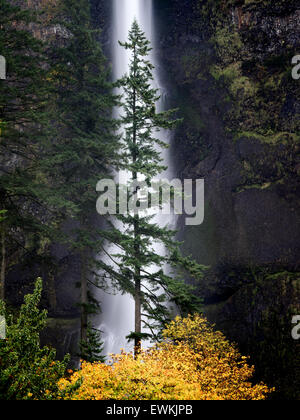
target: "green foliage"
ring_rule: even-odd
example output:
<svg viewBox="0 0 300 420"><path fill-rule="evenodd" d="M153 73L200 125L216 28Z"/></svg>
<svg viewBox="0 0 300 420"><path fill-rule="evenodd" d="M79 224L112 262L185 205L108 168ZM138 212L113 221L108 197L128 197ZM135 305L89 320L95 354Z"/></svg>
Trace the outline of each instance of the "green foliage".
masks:
<svg viewBox="0 0 300 420"><path fill-rule="evenodd" d="M59 239L72 251L79 256L81 268L81 326L83 354L90 354L89 350L91 343L95 344L96 338L91 329L88 333L88 316L96 311L95 301L91 295L90 284L102 286L96 267L101 247L101 231L98 227L98 222L95 203L97 199L96 184L103 178L109 178L118 145L118 138L115 134L117 124L112 118L112 110L117 102L117 97L112 94L113 86L110 82L110 74L108 65L99 41L99 31L93 29L89 2L85 0L63 0L59 3L54 21L63 26L68 34L67 42L58 46L54 44L50 52L51 69L50 76L55 94L54 113L56 141L50 143L48 154L43 162L44 171L51 179L52 189L48 199L49 203L66 218L72 218L74 227Z"/></svg>
<svg viewBox="0 0 300 420"><path fill-rule="evenodd" d="M90 363L99 362L105 363L105 358L102 354L103 350L103 343L101 339L101 331L97 330L93 328L89 321L87 331L87 339L80 342L80 358Z"/></svg>
<svg viewBox="0 0 300 420"><path fill-rule="evenodd" d="M83 217L87 219L91 213L95 214L95 206L96 196L95 185L103 176L107 176L110 166L114 161L117 138L114 133L115 124L111 117L112 108L116 103L116 97L111 94L112 85L109 81L110 76L109 69L98 38L98 31L92 29L89 2L85 0L76 1L72 0L62 0L57 19L70 34L66 44L58 48L55 44L51 53L52 69L52 75L57 98L55 110L56 114L58 141L54 145L47 162L49 173L57 173L54 179L57 196L55 204L59 206L67 206L72 216L79 220ZM79 242L89 242L83 231Z"/></svg>
<svg viewBox="0 0 300 420"><path fill-rule="evenodd" d="M0 399L13 400L29 399L42 400L55 398L58 394L57 381L64 376L68 360L67 356L63 362L59 362L55 360L55 351L46 347L40 347L40 333L45 328L47 320L47 311L39 309L39 305L42 291L42 279L37 279L34 292L30 295L25 296L25 300L16 319L5 311L3 301L0 305L0 314L6 316L7 323L6 340L0 340Z"/></svg>
<svg viewBox="0 0 300 420"><path fill-rule="evenodd" d="M122 228L117 228L112 224L110 230L104 233L106 240L118 245L118 251L112 256L107 252L111 259L111 265L100 260L99 265L102 270L107 272L112 282L122 291L132 294L135 300L136 308L136 330L127 337L135 340L135 349L139 349L142 340L150 334L142 332L142 326L149 331L153 339L157 338L161 326L170 319L170 314L166 304L170 300L181 306L184 311L199 308L199 301L193 294L192 288L184 284L181 273L178 273L178 267L184 267L198 282L202 277L204 267L181 257L178 249L180 244L174 240L175 232L167 228L160 227L152 220L153 216L136 212L128 212L124 215L116 215ZM123 111L121 123L124 128L122 148L119 153L119 167L129 173L130 179L129 184L131 188L130 199L136 199L136 189L132 187L137 180L145 179L148 184L165 169L161 155L161 150L168 147L166 143L154 134L162 129L171 129L177 125L179 121L175 119L175 110L156 112L156 104L159 99L159 92L151 85L153 78L153 66L147 58L151 50L150 43L134 20L127 42L120 44L131 53L131 60L128 74L118 81L118 86L123 89L124 94L121 100ZM159 253L155 250L155 244L160 244L167 251Z"/></svg>
<svg viewBox="0 0 300 420"><path fill-rule="evenodd" d="M1 210L0 213L0 223L4 221L6 218L6 216L7 210Z"/></svg>
<svg viewBox="0 0 300 420"><path fill-rule="evenodd" d="M40 176L43 147L48 134L49 113L47 107L51 90L47 78L45 47L44 43L33 36L29 29L30 23L38 25L37 18L31 11L23 10L5 0L0 0L0 53L6 58L7 66L7 80L0 80L0 144L1 166L0 189L0 208L8 210L5 224L6 232L6 244L9 249L8 255L18 255L19 259L27 255L46 237L50 235L50 223L45 224L45 214L51 219L49 210L43 203L46 187L46 179ZM8 256L7 267L14 262Z"/></svg>
<svg viewBox="0 0 300 420"><path fill-rule="evenodd" d="M0 208L7 209L4 246L7 259L5 263L6 273L17 261L30 264L35 259L42 260L44 269L56 273L56 263L50 255L50 244L54 242L62 243L75 253L80 254L82 278L80 282L86 284L98 275L94 263L94 256L99 254L100 231L96 227L96 215L95 203L97 198L95 186L102 177L108 177L109 169L115 160L118 139L115 135L116 124L111 117L117 98L111 94L112 88L108 66L99 42L99 31L94 30L91 23L90 6L87 0L60 0L48 15L50 22L64 29L65 39L52 39L50 34L46 42L36 39L33 28L39 28L39 21L32 11L22 10L5 0L1 0L0 15L0 53L7 57L8 79L0 82L0 152L3 158L3 171L0 178ZM86 319L90 311L88 286L82 296L82 311ZM63 223L70 218L74 220L74 229L66 231L62 227ZM85 320L83 326L88 327Z"/></svg>

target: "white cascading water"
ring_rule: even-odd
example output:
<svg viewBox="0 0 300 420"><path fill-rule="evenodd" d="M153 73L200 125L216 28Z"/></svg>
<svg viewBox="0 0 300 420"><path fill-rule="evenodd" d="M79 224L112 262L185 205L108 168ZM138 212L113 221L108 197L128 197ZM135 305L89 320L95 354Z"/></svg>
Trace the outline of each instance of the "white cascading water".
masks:
<svg viewBox="0 0 300 420"><path fill-rule="evenodd" d="M119 45L118 40L123 42L126 40L134 18L136 18L146 35L147 39L151 41L152 47L155 47L153 33L155 28L153 20L152 0L113 0L113 42L112 46L113 68L113 76L115 81L128 72L128 68L130 59L130 53ZM102 337L104 344L104 354L108 355L112 353L118 354L122 348L126 351L132 351L133 348L132 343L128 343L125 337L134 331L134 301L131 295L127 294L114 294L113 290L110 292L101 292L99 297L101 304L102 312L100 318L100 327L98 321L98 329L102 331ZM168 170L162 174L161 178L173 179L172 168L168 150L163 152L164 164L168 166ZM162 226L168 224L174 227L175 223L175 217L166 215L158 215L153 221ZM119 174L118 179L119 183L125 183L129 176L124 172ZM159 81L159 75L156 69L154 76L155 78L154 85L162 91ZM171 135L167 132L162 132L159 136L167 143ZM163 246L155 245L156 252L161 254L165 252ZM114 254L117 250L110 246L106 251L110 254ZM158 112L163 109L163 100L161 100L157 107ZM109 257L101 256L109 264ZM153 55L151 59L154 65L157 65ZM143 348L147 347L150 343L143 343Z"/></svg>

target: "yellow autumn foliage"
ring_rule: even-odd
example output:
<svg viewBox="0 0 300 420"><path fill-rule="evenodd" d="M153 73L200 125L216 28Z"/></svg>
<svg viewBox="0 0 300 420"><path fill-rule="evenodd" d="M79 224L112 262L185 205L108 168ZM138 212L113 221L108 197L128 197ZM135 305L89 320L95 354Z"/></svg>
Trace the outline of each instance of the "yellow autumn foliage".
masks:
<svg viewBox="0 0 300 420"><path fill-rule="evenodd" d="M163 334L165 341L148 350L142 352L136 360L132 354L123 353L119 355L113 356L113 362L110 366L102 363L83 363L80 371L76 372L68 379L63 379L58 383L64 399L81 400L259 400L264 399L272 391L264 384L254 385L250 382L254 369L248 365L246 357L242 357L234 346L226 339L222 333L214 331L205 318L196 315L185 318L177 317L165 330Z"/></svg>

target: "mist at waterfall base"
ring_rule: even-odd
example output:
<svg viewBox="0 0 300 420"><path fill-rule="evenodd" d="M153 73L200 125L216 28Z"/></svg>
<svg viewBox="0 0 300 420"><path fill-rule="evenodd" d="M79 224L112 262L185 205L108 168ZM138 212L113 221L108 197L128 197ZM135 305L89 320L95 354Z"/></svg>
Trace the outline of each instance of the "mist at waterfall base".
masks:
<svg viewBox="0 0 300 420"><path fill-rule="evenodd" d="M98 298L100 302L102 311L99 317L96 321L96 326L102 333L102 338L104 345L103 355L118 354L122 348L127 352L133 351L133 345L131 341L129 344L126 338L134 329L135 304L132 295L118 293L112 288L108 291L98 291ZM112 27L113 27L112 46L112 64L114 81L120 78L128 71L130 59L130 52L119 45L119 41L124 42L128 37L128 33L135 18L151 43L153 48L155 48L155 40L153 35L155 32L155 23L153 15L152 0L113 0ZM154 54L150 58L156 69L154 73L154 86L160 90L162 98L157 105L158 112L164 109L163 98L164 87L160 85L158 68ZM176 218L174 215L160 215L153 218L153 222L157 223L161 226L169 225L171 228L175 228ZM168 149L162 152L165 166L169 168L161 174L162 178L172 179L174 174ZM119 183L126 183L129 175L125 172L120 172L116 178ZM170 132L162 131L159 136L166 142L170 142ZM155 244L154 247L156 252L162 255L165 251L163 245ZM105 249L109 255L116 253L116 248L111 245ZM101 255L100 258L104 259L107 263L112 263L108 255ZM143 341L142 345L145 349L150 346L150 342ZM116 110L116 114L120 114L120 110ZM119 229L121 224L115 224ZM147 332L144 328L142 332Z"/></svg>

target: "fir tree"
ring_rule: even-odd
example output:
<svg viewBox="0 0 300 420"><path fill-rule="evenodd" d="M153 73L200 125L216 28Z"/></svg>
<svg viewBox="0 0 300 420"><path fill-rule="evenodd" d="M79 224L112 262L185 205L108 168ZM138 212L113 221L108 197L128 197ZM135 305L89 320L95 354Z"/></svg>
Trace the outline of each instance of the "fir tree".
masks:
<svg viewBox="0 0 300 420"><path fill-rule="evenodd" d="M90 363L99 362L105 363L105 358L102 353L103 353L103 343L101 339L101 331L98 330L92 327L92 323L88 322L87 335L87 339L80 342L80 358Z"/></svg>
<svg viewBox="0 0 300 420"><path fill-rule="evenodd" d="M98 181L109 176L110 169L115 162L115 157L119 138L115 135L116 125L112 118L112 110L118 100L112 93L109 68L101 47L98 30L92 29L89 0L62 0L56 21L60 23L68 34L65 44L59 48L55 47L51 53L52 72L57 100L55 107L57 136L50 153L43 163L53 182L53 193L50 197L56 208L61 208L65 215L73 219L74 228L63 240L80 259L81 265L81 346L88 346L90 339L88 335L88 317L95 311L97 304L94 299L89 299L93 285L100 286L96 267L101 241L101 237L96 210L96 185Z"/></svg>
<svg viewBox="0 0 300 420"><path fill-rule="evenodd" d="M46 216L49 212L43 200L47 183L42 173L40 163L48 134L48 125L49 121L48 104L50 93L50 87L47 78L47 69L44 43L33 36L29 29L31 23L37 21L37 17L30 10L22 10L18 7L5 0L0 0L0 54L5 57L7 65L7 76L5 80L0 80L0 210L8 210L5 222L1 227L2 242L1 251L2 255L1 276L1 294L4 298L5 282L5 277L7 270L16 260L20 261L24 258L32 259L34 252L49 233L49 224L45 223Z"/></svg>
<svg viewBox="0 0 300 420"><path fill-rule="evenodd" d="M180 244L174 241L175 231L160 227L152 221L152 216L138 212L116 216L122 223L122 227L118 230L112 223L111 230L106 233L106 238L118 246L121 251L115 255L109 255L112 264L101 263L103 270L109 273L112 280L123 291L131 293L135 301L135 330L128 338L134 340L135 355L140 352L142 339L157 336L157 332L160 326L169 320L169 315L166 304L170 299L185 310L192 310L198 308L198 300L192 294L191 288L185 285L175 273L169 273L164 267L168 265L172 267L179 265L190 269L193 275L198 278L202 276L203 267L188 259L181 257L178 248ZM117 84L124 90L124 96L122 100L123 114L121 121L124 130L123 143L119 156L119 167L129 173L131 185L141 179L146 179L147 184L164 169L161 154L161 148L167 148L166 143L156 137L155 133L161 129L171 129L179 122L174 117L175 109L164 112L156 113L156 104L159 99L158 91L151 85L153 78L152 73L154 68L148 59L151 48L150 44L135 20L130 31L128 41L120 44L131 52L131 58L129 74L124 76ZM154 248L154 242L161 242L167 250L166 255L158 255ZM133 189L131 198L137 199L137 190ZM146 328L150 333L143 331L142 327Z"/></svg>

